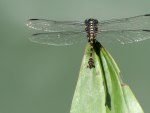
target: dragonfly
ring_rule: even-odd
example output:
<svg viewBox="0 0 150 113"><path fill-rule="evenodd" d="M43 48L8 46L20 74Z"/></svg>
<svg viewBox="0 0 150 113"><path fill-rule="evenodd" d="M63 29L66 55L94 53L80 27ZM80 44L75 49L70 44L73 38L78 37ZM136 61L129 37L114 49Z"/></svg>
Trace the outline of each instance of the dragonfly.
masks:
<svg viewBox="0 0 150 113"><path fill-rule="evenodd" d="M67 46L79 43L89 41L87 42L91 44L90 50L90 57L88 62L88 66L90 69L95 67L93 57L92 59L93 48L95 41L104 42L113 42L111 43L117 42L121 44L126 44L130 43L139 42L150 38L150 14L144 14L146 15L141 15L127 18L115 19L100 21L96 19L91 18L87 19L83 22L79 21L60 21L41 19L29 19L26 25L30 28L31 28L40 32L33 34L29 39L33 42L41 44L44 44L56 46Z"/></svg>

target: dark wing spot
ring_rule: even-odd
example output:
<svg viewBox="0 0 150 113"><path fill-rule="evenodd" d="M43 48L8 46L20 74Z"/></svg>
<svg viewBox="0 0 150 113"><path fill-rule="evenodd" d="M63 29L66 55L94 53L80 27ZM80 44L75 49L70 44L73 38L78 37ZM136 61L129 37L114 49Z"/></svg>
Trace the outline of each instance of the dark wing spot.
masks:
<svg viewBox="0 0 150 113"><path fill-rule="evenodd" d="M142 31L149 32L150 32L150 30L144 30Z"/></svg>
<svg viewBox="0 0 150 113"><path fill-rule="evenodd" d="M36 33L31 36L35 36L40 34L42 33Z"/></svg>
<svg viewBox="0 0 150 113"><path fill-rule="evenodd" d="M38 19L28 19L31 20L40 20Z"/></svg>
<svg viewBox="0 0 150 113"><path fill-rule="evenodd" d="M143 16L150 16L150 14L146 14Z"/></svg>

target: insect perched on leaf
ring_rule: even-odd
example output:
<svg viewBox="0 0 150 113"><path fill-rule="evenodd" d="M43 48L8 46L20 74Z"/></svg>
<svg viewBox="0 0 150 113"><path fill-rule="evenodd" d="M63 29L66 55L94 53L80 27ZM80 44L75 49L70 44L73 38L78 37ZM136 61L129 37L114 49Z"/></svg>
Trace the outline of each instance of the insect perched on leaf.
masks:
<svg viewBox="0 0 150 113"><path fill-rule="evenodd" d="M91 19L86 19L85 22L73 21L57 21L41 19L32 19L28 20L27 26L33 29L37 30L42 31L42 32L31 35L33 36L29 39L33 42L39 43L41 44L45 44L57 46L63 46L70 45L88 40L91 46L90 51L90 57L88 63L88 67L91 68L95 67L92 55L94 43L97 40L101 42L106 42L104 41L111 42L119 42L122 44L137 42L150 38L150 14L145 14L147 15L142 15L128 18L118 19L103 21L98 22L98 20L90 18ZM85 38L83 37L87 37L87 39Z"/></svg>

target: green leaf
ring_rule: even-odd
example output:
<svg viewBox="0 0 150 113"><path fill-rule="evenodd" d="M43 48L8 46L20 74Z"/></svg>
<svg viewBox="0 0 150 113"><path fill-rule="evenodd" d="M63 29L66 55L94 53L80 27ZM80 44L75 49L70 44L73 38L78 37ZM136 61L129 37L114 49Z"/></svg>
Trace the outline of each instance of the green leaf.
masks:
<svg viewBox="0 0 150 113"><path fill-rule="evenodd" d="M124 85L123 87L123 91L126 103L130 112L131 113L144 113L144 112L139 104L136 99L134 95L128 85Z"/></svg>
<svg viewBox="0 0 150 113"><path fill-rule="evenodd" d="M127 86L122 83L120 76L120 71L117 65L114 60L111 56L100 44L100 43L96 42L94 47L93 56L94 61L95 65L95 68L89 69L91 68L87 68L90 52L90 44L87 44L81 66L78 80L73 99L71 108L70 113L144 113L141 108L131 91Z"/></svg>

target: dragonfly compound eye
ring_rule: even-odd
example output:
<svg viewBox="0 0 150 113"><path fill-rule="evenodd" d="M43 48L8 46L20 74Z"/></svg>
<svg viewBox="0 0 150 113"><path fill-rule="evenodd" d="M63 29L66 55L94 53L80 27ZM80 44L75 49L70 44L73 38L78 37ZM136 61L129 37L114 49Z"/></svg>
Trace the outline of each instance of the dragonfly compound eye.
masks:
<svg viewBox="0 0 150 113"><path fill-rule="evenodd" d="M86 24L84 25L89 25L90 23L94 23L95 19L91 18L90 19L86 19L84 23Z"/></svg>
<svg viewBox="0 0 150 113"><path fill-rule="evenodd" d="M84 22L87 27L89 23L89 20L87 18Z"/></svg>
<svg viewBox="0 0 150 113"><path fill-rule="evenodd" d="M98 20L96 19L95 18L93 22L95 26L96 25L98 24Z"/></svg>

